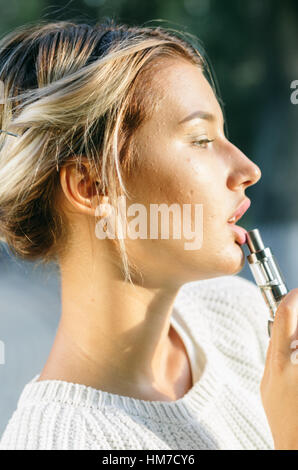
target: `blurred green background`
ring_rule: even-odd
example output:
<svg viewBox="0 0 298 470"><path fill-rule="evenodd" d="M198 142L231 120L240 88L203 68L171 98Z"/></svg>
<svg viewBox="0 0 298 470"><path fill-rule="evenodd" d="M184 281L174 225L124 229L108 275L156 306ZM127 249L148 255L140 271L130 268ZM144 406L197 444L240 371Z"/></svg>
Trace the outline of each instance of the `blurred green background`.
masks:
<svg viewBox="0 0 298 470"><path fill-rule="evenodd" d="M278 261L290 289L298 286L298 204L298 131L298 106L291 102L291 83L298 78L298 2L293 0L249 0L158 0L72 0L68 2L54 0L0 0L1 11L0 24L0 37L20 25L40 20L71 20L94 23L108 16L114 20L132 25L159 25L184 31L196 35L204 47L213 70L223 103L227 126L227 137L261 168L262 176L259 182L245 191L252 202L251 207L241 220L241 225L248 229L259 228L265 244L270 246ZM0 434L15 407L17 399L25 383L41 371L50 350L60 314L60 291L59 278L54 270L35 270L34 264L14 259L3 250L0 260L0 338L5 344L5 364L0 364ZM247 262L239 275L253 280Z"/></svg>
<svg viewBox="0 0 298 470"><path fill-rule="evenodd" d="M251 0L247 2L240 0L149 0L72 0L68 2L47 0L1 0L0 36L19 25L40 19L48 20L67 19L95 22L107 15L127 24L158 24L184 30L197 36L204 46L215 73L224 104L230 140L259 165L262 171L262 178L256 186L248 189L247 194L252 200L252 206L242 220L253 225L269 222L296 221L298 212L297 206L298 186L295 181L298 170L298 161L297 157L298 137L297 128L298 106L293 105L290 101L291 90L290 85L293 80L298 79L298 2L294 0Z"/></svg>

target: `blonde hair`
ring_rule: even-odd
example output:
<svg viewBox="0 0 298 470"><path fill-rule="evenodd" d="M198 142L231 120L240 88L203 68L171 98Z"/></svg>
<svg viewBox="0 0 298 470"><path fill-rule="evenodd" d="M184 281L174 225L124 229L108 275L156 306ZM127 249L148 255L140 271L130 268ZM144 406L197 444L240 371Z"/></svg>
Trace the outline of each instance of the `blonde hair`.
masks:
<svg viewBox="0 0 298 470"><path fill-rule="evenodd" d="M21 258L33 261L56 262L67 245L69 230L65 219L56 202L60 182L58 170L70 160L77 162L77 169L81 168L82 156L87 159L100 182L98 196L107 194L115 208L117 196L128 194L123 182L123 173L128 174L136 168L138 161L133 144L133 133L158 105L160 99L150 85L151 78L162 64L162 58L183 58L204 69L204 60L199 50L184 38L189 33L156 27L131 27L106 19L104 23L93 26L66 21L25 25L8 34L0 40L0 78L4 83L0 129L17 133L19 137L0 133L0 239L6 242L14 254ZM118 244L126 279L131 281L130 268L123 239L118 239Z"/></svg>

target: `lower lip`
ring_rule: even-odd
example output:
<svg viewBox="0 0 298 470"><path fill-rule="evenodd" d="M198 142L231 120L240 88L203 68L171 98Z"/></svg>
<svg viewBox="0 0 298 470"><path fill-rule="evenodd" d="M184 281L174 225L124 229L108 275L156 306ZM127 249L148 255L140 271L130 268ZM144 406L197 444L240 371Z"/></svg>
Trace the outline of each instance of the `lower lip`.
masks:
<svg viewBox="0 0 298 470"><path fill-rule="evenodd" d="M240 245L243 245L245 242L246 244L246 235L247 231L243 228L234 224L230 223L228 223L232 229L236 234L237 236L237 240Z"/></svg>

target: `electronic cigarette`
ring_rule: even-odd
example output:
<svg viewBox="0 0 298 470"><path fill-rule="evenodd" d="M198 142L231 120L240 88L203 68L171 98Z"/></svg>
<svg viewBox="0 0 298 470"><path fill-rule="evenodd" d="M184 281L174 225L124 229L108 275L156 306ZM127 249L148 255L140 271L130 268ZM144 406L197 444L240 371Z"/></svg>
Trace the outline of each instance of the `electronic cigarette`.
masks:
<svg viewBox="0 0 298 470"><path fill-rule="evenodd" d="M265 247L258 229L247 231L246 239L246 243L251 253L247 257L250 269L256 283L260 289L264 299L269 309L270 317L268 320L268 334L271 338L271 330L277 308L283 297L289 292L277 262L269 247Z"/></svg>

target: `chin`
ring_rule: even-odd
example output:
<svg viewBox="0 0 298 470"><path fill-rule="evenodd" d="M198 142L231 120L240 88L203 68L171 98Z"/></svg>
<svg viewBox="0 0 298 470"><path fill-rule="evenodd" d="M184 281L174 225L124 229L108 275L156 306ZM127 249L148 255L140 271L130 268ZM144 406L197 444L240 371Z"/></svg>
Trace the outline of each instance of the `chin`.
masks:
<svg viewBox="0 0 298 470"><path fill-rule="evenodd" d="M231 256L230 261L227 265L228 274L236 274L240 272L243 268L245 264L245 256L243 250L241 249L241 245L236 242L235 243L237 251L237 255L233 256Z"/></svg>
<svg viewBox="0 0 298 470"><path fill-rule="evenodd" d="M218 272L218 275L231 275L239 273L243 268L245 264L245 255L242 249L240 244L235 240L233 243L233 248L231 249L226 246L226 248L218 252L218 256L214 263L214 270Z"/></svg>
<svg viewBox="0 0 298 470"><path fill-rule="evenodd" d="M237 274L242 270L245 264L245 256L239 244L235 243L235 250L231 251L225 250L218 251L216 256L209 257L207 262L203 265L199 262L195 266L193 263L192 268L193 268L192 275L189 280L194 280L198 279L198 274L200 274L201 278L205 279Z"/></svg>

